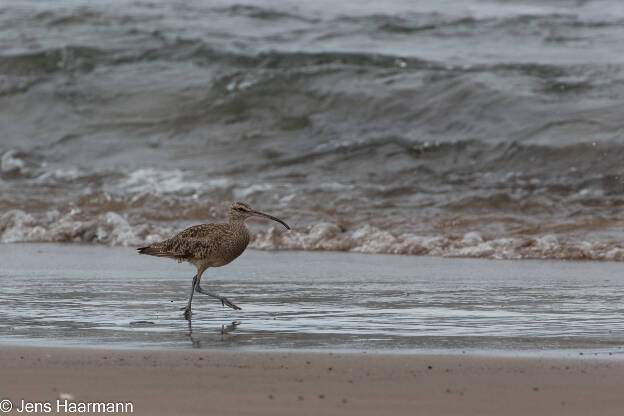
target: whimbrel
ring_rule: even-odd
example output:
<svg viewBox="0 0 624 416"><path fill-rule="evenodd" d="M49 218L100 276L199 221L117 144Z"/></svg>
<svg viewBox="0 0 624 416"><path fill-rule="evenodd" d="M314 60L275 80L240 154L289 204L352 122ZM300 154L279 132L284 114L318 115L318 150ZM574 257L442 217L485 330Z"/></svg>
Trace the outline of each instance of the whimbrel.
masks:
<svg viewBox="0 0 624 416"><path fill-rule="evenodd" d="M291 229L284 221L272 216L252 209L246 203L234 202L229 209L229 223L217 223L196 225L188 228L169 239L137 249L140 254L172 258L180 262L188 261L197 267L197 273L193 278L191 291L187 306L184 310L184 317L189 320L191 316L191 305L194 292L201 293L220 300L224 306L237 310L242 309L231 302L227 298L205 290L199 285L203 272L210 267L220 267L231 262L244 252L249 242L249 231L243 222L250 216L264 217L279 222L288 229Z"/></svg>

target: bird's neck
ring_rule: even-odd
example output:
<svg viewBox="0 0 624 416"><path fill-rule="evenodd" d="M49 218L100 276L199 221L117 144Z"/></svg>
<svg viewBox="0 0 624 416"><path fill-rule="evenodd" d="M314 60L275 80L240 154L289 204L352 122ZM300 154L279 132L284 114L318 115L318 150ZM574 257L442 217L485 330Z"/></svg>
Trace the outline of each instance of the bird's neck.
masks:
<svg viewBox="0 0 624 416"><path fill-rule="evenodd" d="M236 220L230 219L230 226L232 231L238 235L242 236L246 236L245 237L248 242L249 236L250 234L248 229L245 224L244 220Z"/></svg>
<svg viewBox="0 0 624 416"><path fill-rule="evenodd" d="M246 226L243 219L230 218L229 221L229 223L233 226L239 227L246 228Z"/></svg>

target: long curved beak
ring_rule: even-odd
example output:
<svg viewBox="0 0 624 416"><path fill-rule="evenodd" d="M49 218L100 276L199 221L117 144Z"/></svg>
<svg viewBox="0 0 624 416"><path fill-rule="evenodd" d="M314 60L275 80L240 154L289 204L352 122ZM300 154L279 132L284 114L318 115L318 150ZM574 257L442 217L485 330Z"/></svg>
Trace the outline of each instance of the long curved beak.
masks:
<svg viewBox="0 0 624 416"><path fill-rule="evenodd" d="M252 210L250 210L250 215L255 216L267 218L275 221L278 222L283 225L286 229L290 230L291 229L285 222L280 219L275 217L258 211Z"/></svg>

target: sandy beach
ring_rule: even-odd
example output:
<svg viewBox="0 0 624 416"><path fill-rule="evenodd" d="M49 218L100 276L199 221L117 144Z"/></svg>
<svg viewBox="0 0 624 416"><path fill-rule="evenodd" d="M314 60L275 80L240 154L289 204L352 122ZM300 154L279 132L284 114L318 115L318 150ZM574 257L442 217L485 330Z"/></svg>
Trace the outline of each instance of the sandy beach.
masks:
<svg viewBox="0 0 624 416"><path fill-rule="evenodd" d="M234 312L205 297L196 298L192 326L182 318L180 307L184 305L192 269L174 262L137 256L131 248L76 245L29 244L0 246L2 256L0 306L0 399L10 399L17 415L23 401L55 408L57 399L78 403L131 402L134 414L283 415L621 415L624 404L621 382L624 376L620 291L621 263L524 262L299 252L268 253L249 250L236 262L208 276L205 283L236 300L244 309Z"/></svg>
<svg viewBox="0 0 624 416"><path fill-rule="evenodd" d="M589 359L566 360L456 356L264 352L120 350L2 346L0 350L0 392L16 406L22 401L56 403L56 399L69 397L73 402L132 402L134 414L157 415L185 414L190 415L477 415L621 415L624 404L621 382L624 377L624 363L620 361L604 361Z"/></svg>

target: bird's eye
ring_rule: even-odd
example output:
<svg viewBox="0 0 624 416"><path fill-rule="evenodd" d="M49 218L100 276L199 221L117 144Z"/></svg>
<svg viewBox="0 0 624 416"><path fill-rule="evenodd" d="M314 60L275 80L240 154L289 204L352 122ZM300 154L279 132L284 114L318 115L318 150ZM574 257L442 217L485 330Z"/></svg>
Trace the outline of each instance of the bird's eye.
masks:
<svg viewBox="0 0 624 416"><path fill-rule="evenodd" d="M245 210L244 209L239 207L237 207L236 210L241 211L241 212Z"/></svg>

